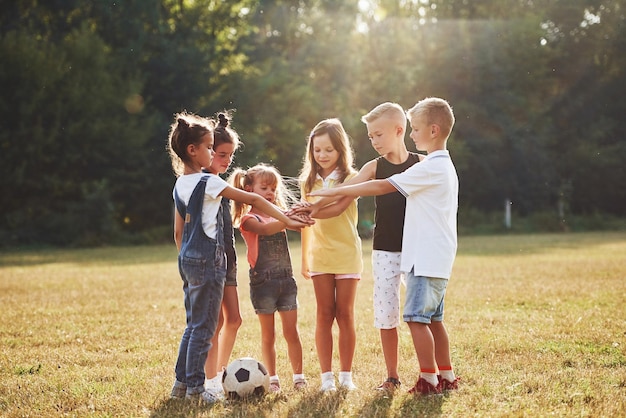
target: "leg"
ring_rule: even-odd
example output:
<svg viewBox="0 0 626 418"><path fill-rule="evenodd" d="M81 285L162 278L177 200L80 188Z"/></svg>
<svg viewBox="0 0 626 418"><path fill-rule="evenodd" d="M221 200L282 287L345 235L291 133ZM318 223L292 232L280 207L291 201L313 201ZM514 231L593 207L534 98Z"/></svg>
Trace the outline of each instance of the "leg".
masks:
<svg viewBox="0 0 626 418"><path fill-rule="evenodd" d="M400 268L401 252L392 252L377 250L372 250L372 271L374 278L373 296L374 318L374 326L380 330L381 345L387 371L387 377L399 380L398 369L398 327L400 323L400 287L403 275ZM387 381L380 386L385 386Z"/></svg>
<svg viewBox="0 0 626 418"><path fill-rule="evenodd" d="M218 324L222 298L224 280L213 277L209 277L202 282L189 284L189 295L191 310L190 331L187 353L186 369L187 373L187 395L192 395L203 392L205 377L204 368L211 342Z"/></svg>
<svg viewBox="0 0 626 418"><path fill-rule="evenodd" d="M276 375L276 363L275 340L275 331L274 314L257 314L260 322L261 330L261 339L263 360L270 376Z"/></svg>
<svg viewBox="0 0 626 418"><path fill-rule="evenodd" d="M234 346L238 330L242 324L242 320L240 312L239 305L237 286L225 286L222 304L222 310L224 323L219 338L219 348L217 358L217 371L220 371L228 365Z"/></svg>
<svg viewBox="0 0 626 418"><path fill-rule="evenodd" d="M287 343L289 359L292 367L293 374L301 374L303 368L302 364L303 360L302 350L302 346L297 325L297 310L292 310L288 311L281 311L280 313L284 337Z"/></svg>
<svg viewBox="0 0 626 418"><path fill-rule="evenodd" d="M332 326L335 319L335 282L334 275L325 274L316 276L312 279L313 281L317 305L315 338L318 356L321 372L323 373L332 371L332 357L333 345Z"/></svg>
<svg viewBox="0 0 626 418"><path fill-rule="evenodd" d="M217 328L213 337L211 340L211 347L207 355L207 359L204 366L205 374L206 379L210 379L214 378L217 374L217 361L219 349L219 334L224 322L223 309L220 309L219 318Z"/></svg>
<svg viewBox="0 0 626 418"><path fill-rule="evenodd" d="M434 339L435 355L437 365L446 367L451 366L451 361L449 345L449 340L447 331L443 322L433 321L429 326L429 327Z"/></svg>
<svg viewBox="0 0 626 418"><path fill-rule="evenodd" d="M399 340L397 327L390 329L380 329L381 343L388 376L399 380L398 367L398 344Z"/></svg>
<svg viewBox="0 0 626 418"><path fill-rule="evenodd" d="M336 300L340 303L336 303L336 316L339 329L339 347L340 371L351 371L356 343L356 334L354 316L354 307L357 287L359 280L355 279L342 279L336 281Z"/></svg>
<svg viewBox="0 0 626 418"><path fill-rule="evenodd" d="M415 322L407 322L410 330L419 365L421 370L432 370L433 374L437 368L435 357L435 345L433 335L428 324L426 324Z"/></svg>

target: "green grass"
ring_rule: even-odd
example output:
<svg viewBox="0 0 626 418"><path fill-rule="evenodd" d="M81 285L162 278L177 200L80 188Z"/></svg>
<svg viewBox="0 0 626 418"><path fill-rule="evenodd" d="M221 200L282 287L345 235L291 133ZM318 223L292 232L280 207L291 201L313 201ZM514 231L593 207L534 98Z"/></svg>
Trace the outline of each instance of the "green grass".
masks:
<svg viewBox="0 0 626 418"><path fill-rule="evenodd" d="M289 390L290 373L284 340L277 339L279 373L286 388L280 396L267 396L259 401L237 402L206 407L168 399L179 339L184 325L184 313L174 245L73 250L18 251L0 253L0 347L0 415L8 417L41 416L207 416L312 417L347 416L384 417L429 416L626 416L626 232L604 233L484 236L462 238L446 301L446 321L450 334L454 365L462 380L460 390L442 397L414 398L405 393L414 381L418 367L406 325L401 325L400 370L404 389L391 398L382 396L371 389L386 377L377 331L373 327L371 301L370 242L363 242L366 270L357 297L357 348L353 370L359 390L325 395L318 393L319 371L314 345L315 302L311 283L299 278L299 324L304 347L305 372L311 385L303 394ZM249 301L244 250L240 247L239 290L244 321L232 357L251 356L261 359L258 323ZM295 270L299 271L299 247L296 241L291 244Z"/></svg>

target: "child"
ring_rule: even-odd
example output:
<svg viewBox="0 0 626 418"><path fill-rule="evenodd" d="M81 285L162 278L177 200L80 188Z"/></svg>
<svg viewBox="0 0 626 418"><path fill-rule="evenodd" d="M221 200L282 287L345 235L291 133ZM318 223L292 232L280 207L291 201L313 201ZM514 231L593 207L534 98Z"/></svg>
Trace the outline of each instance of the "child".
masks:
<svg viewBox="0 0 626 418"><path fill-rule="evenodd" d="M312 278L317 304L315 340L321 371L321 391L336 391L335 379L332 370L332 357L333 343L332 326L336 319L339 329L339 357L340 363L339 384L349 390L356 389L351 372L356 342L356 335L354 319L354 308L357 286L362 270L361 241L357 231L358 211L355 199L336 204L340 206L341 214L332 218L319 220L312 227L302 231L302 273L305 278ZM310 192L322 189L326 190L353 177L356 173L353 167L353 154L348 137L339 119L327 119L318 123L309 136L303 169L300 176L302 197L309 201L316 201L307 196Z"/></svg>
<svg viewBox="0 0 626 418"><path fill-rule="evenodd" d="M407 111L412 131L410 135L418 150L426 150L428 154L421 163L414 165L402 173L393 175L387 179L372 180L359 184L311 192L311 196L330 196L334 195L349 196L382 195L397 190L406 197L406 211L401 260L401 270L406 273L407 289L403 318L409 327L420 367L420 374L415 386L408 392L414 394L429 394L457 388L458 382L451 365L448 334L443 322L444 298L457 247L456 219L458 204L458 178L447 148L447 141L455 121L451 107L445 100L437 98L426 98Z"/></svg>
<svg viewBox="0 0 626 418"><path fill-rule="evenodd" d="M387 379L377 387L378 390L393 391L401 386L398 373L398 333L397 328L400 322L400 285L404 278L400 268L400 263L406 199L399 191L375 197L375 221L372 257L372 270L374 278L373 300L374 304L374 326L380 330L381 343L387 371ZM379 105L360 119L366 124L371 144L380 156L364 165L356 176L345 184L354 184L373 179L382 179L404 171L420 160L419 154L408 151L404 141L406 126L406 115L400 104L387 102ZM337 199L325 198L308 208L302 208L302 211L311 210L311 214L316 218L336 216L338 205L325 206L322 210L319 206L327 205ZM348 196L342 199L353 199Z"/></svg>
<svg viewBox="0 0 626 418"><path fill-rule="evenodd" d="M280 382L276 372L275 329L274 314L277 310L281 318L283 333L287 343L289 359L292 367L294 388L301 389L307 387L302 368L302 347L297 325L297 286L293 274L284 222L275 219L263 211L242 203L235 202L233 210L234 225L238 225L247 246L247 256L250 266L250 298L261 325L262 350L263 358L270 375L270 391L275 393L280 391ZM261 163L245 171L238 168L230 178L234 187L258 194L279 207L286 209L287 190L278 171L273 167Z"/></svg>
<svg viewBox="0 0 626 418"><path fill-rule="evenodd" d="M168 142L168 148L174 171L178 177L173 192L176 208L174 216L174 239L179 250L178 263L183 285L186 314L186 327L181 340L175 371L176 379L170 395L174 398L200 399L210 404L222 398L219 394L204 389L205 378L204 367L211 340L217 327L226 273L226 258L224 252L223 219L220 213L222 196L249 204L282 221L291 228L298 229L307 224L288 217L279 209L258 195L233 188L218 176L203 173L203 168L210 167L213 159L214 122L189 113L179 113L171 127Z"/></svg>
<svg viewBox="0 0 626 418"><path fill-rule="evenodd" d="M230 211L230 200L223 197L221 201L224 226L224 232L225 250L227 261L226 278L218 325L207 356L207 361L205 365L206 387L211 388L218 392L223 392L222 381L222 374L229 361L234 345L238 330L242 322L239 306L237 287L237 256L234 244L234 233ZM218 175L225 173L232 162L234 154L238 148L240 143L238 134L230 126L230 115L226 112L218 113L218 122L214 132L214 157L208 172Z"/></svg>

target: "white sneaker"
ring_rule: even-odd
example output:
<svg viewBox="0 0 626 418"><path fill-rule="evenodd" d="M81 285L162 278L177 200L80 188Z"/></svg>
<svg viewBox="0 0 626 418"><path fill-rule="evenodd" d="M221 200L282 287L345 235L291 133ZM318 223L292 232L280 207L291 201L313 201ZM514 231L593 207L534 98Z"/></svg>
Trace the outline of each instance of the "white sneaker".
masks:
<svg viewBox="0 0 626 418"><path fill-rule="evenodd" d="M341 387L346 389L350 391L353 390L357 389L356 385L353 383L352 378L352 373L350 372L340 372L339 375L339 384Z"/></svg>
<svg viewBox="0 0 626 418"><path fill-rule="evenodd" d="M224 394L218 392L214 390L205 390L205 391L197 394L191 395L187 394L185 399L195 400L199 400L211 404L223 401L225 398Z"/></svg>
<svg viewBox="0 0 626 418"><path fill-rule="evenodd" d="M323 392L336 391L337 389L333 378L333 380L327 380L322 382L321 389L319 389Z"/></svg>
<svg viewBox="0 0 626 418"><path fill-rule="evenodd" d="M339 382L340 387L345 388L350 391L357 389L357 387L350 379L349 381Z"/></svg>

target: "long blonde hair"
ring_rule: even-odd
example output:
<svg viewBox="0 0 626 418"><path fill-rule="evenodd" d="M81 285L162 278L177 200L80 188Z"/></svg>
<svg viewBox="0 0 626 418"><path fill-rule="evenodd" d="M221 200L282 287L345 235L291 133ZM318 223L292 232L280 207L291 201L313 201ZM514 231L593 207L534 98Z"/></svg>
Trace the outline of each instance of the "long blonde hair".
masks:
<svg viewBox="0 0 626 418"><path fill-rule="evenodd" d="M337 168L340 174L338 182L342 183L348 175L357 171L353 168L354 157L354 153L350 144L350 140L344 128L339 119L335 118L321 120L313 129L308 138L306 153L304 157L302 170L299 177L304 186L304 192L307 193L311 191L315 183L316 177L321 168L316 162L314 158L314 138L328 133L332 146L339 152L339 158L337 164Z"/></svg>
<svg viewBox="0 0 626 418"><path fill-rule="evenodd" d="M289 205L297 200L285 185L282 177L280 173L275 167L262 163L260 163L246 170L240 168L236 168L229 178L229 183L234 187L243 190L247 188L252 188L255 182L262 182L270 186L275 186L276 190L275 205L284 210L288 209ZM242 219L251 209L250 205L236 201L232 201L232 211L233 226L239 227Z"/></svg>

